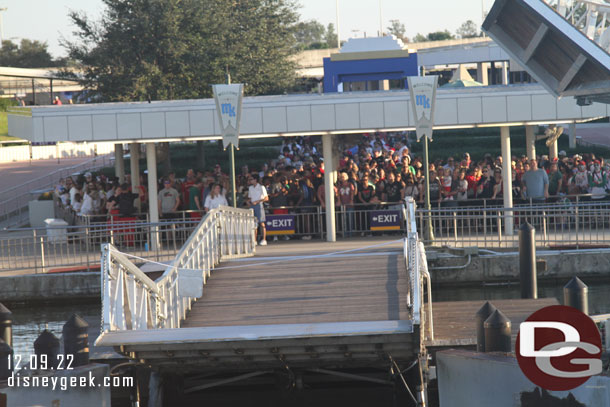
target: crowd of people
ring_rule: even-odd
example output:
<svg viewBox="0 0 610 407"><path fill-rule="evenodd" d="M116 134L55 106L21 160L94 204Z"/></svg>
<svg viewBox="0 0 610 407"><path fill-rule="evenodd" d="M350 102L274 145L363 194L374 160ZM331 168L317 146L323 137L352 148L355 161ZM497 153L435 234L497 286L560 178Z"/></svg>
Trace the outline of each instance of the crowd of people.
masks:
<svg viewBox="0 0 610 407"><path fill-rule="evenodd" d="M345 147L338 161L338 178L334 187L336 204L349 210L355 207L364 209L393 207L409 196L420 202L424 201L426 192L422 157L411 154L407 133L364 134L359 143ZM319 137L284 138L277 157L256 170L243 166L236 179L237 207L255 207L259 220L264 220L264 213L278 214L315 212L318 206L325 210L324 166ZM510 164L512 171L512 194L515 201L523 199L538 202L551 202L570 195L589 194L585 199L604 199L610 192L610 163L592 154L577 154L570 157L561 150L557 159L551 160L545 155L534 158L512 156ZM430 200L434 206L474 205L483 200L501 200L504 192L502 175L505 165L501 156L495 157L487 154L479 160L473 160L467 151L444 159L437 159L429 164ZM136 191L131 190L129 177L123 185L116 180L87 173L77 182L70 178L61 181L55 190L62 204L80 215L97 215L116 214L126 217L147 210L146 174L140 176L140 185ZM200 217L202 213L222 205L232 204L229 178L217 163L212 171L189 169L182 180L173 173L159 180L158 204L162 218L171 219L179 211L190 211L190 217Z"/></svg>

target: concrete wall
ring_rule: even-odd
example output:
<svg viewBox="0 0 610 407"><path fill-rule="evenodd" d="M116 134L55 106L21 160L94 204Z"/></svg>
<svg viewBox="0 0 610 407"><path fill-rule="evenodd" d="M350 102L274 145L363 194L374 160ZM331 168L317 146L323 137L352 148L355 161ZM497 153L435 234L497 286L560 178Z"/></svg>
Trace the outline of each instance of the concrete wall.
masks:
<svg viewBox="0 0 610 407"><path fill-rule="evenodd" d="M7 382L13 386L0 386L0 395L4 393L8 407L84 407L111 407L111 388L103 385L104 378L109 376L109 365L92 364L81 367L77 367L72 370L58 370L48 378L49 387L37 386L24 386L22 381L17 387L18 380ZM79 381L81 377L85 377L88 384L90 376L94 379L94 387L69 386L70 378L75 376ZM52 378L56 378L56 388L52 389ZM65 386L61 388L62 381Z"/></svg>
<svg viewBox="0 0 610 407"><path fill-rule="evenodd" d="M486 406L501 407L516 407L526 405L554 406L564 405L552 398L564 399L571 393L577 401L586 406L610 406L610 377L594 376L582 385L568 392L548 392L546 398L555 401L546 403L541 401L534 404L524 404L521 399L529 397L524 393L542 392L522 373L514 356L510 355L488 354L456 350L437 352L437 373L440 403L440 407ZM532 393L529 398L537 398L536 393Z"/></svg>
<svg viewBox="0 0 610 407"><path fill-rule="evenodd" d="M64 273L42 274L10 276L0 276L0 297L4 302L19 301L42 301L52 299L64 299L68 300L76 297L83 298L99 298L101 291L101 284L99 272L80 272L76 273Z"/></svg>
<svg viewBox="0 0 610 407"><path fill-rule="evenodd" d="M470 263L466 268L459 268L468 262L468 258L463 256L455 256L449 257L445 254L435 255L433 251L427 250L428 262L433 284L441 285L470 284L506 282L519 280L519 257L518 252L502 253L495 255L488 255L472 256ZM551 251L537 251L538 266L538 281L559 279L567 281L573 276L577 275L581 278L596 279L610 278L610 249L589 249L591 250ZM455 267L450 269L446 267Z"/></svg>

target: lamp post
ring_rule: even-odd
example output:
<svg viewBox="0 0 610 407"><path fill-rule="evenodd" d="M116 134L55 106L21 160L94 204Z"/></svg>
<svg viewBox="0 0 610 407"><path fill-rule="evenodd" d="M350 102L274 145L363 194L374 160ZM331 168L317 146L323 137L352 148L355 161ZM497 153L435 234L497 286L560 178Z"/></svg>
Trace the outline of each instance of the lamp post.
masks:
<svg viewBox="0 0 610 407"><path fill-rule="evenodd" d="M2 44L4 36L3 35L3 29L2 12L3 12L7 10L7 8L0 8L0 49L2 48Z"/></svg>

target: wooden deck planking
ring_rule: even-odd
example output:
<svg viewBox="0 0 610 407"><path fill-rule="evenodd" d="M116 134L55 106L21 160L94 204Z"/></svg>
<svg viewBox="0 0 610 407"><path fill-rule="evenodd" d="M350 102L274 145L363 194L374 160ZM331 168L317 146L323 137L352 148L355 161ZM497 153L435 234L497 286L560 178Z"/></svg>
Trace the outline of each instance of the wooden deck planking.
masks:
<svg viewBox="0 0 610 407"><path fill-rule="evenodd" d="M262 260L238 261L223 263L222 268L213 272L212 277L204 288L204 295L193 306L182 326L189 327L339 322L375 321L407 319L406 301L407 279L402 252L395 249L386 249L393 252L385 255L342 257L338 258L328 257L290 260L269 264L258 264L272 261L268 257Z"/></svg>
<svg viewBox="0 0 610 407"><path fill-rule="evenodd" d="M475 315L485 302L485 300L477 301L463 301L437 302L433 303L434 341L430 344L441 346L476 344L476 322ZM521 322L525 321L530 314L539 309L547 306L559 304L556 298L546 298L542 299L513 299L491 300L489 301L511 320L512 335L514 343Z"/></svg>

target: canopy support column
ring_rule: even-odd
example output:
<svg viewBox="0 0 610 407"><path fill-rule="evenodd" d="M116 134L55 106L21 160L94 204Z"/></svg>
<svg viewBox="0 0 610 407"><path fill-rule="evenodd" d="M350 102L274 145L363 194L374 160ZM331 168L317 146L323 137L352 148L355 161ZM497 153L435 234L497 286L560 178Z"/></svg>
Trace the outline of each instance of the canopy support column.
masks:
<svg viewBox="0 0 610 407"><path fill-rule="evenodd" d="M115 156L115 176L119 179L119 183L122 184L125 179L125 168L123 154L123 144L114 144L115 150L114 152Z"/></svg>
<svg viewBox="0 0 610 407"><path fill-rule="evenodd" d="M140 178L139 160L140 156L139 143L130 143L130 172L132 192L139 194ZM141 209L141 203L139 198L135 202L139 213Z"/></svg>
<svg viewBox="0 0 610 407"><path fill-rule="evenodd" d="M157 183L156 147L154 143L148 142L150 143L146 143L146 154L148 175L149 213L150 223L159 223L159 215ZM158 227L153 227L151 231L151 238L150 236L151 245L150 249L156 251L159 247L159 240Z"/></svg>
<svg viewBox="0 0 610 407"><path fill-rule="evenodd" d="M327 235L327 242L336 242L335 217L335 203L334 182L335 166L334 168L332 149L332 137L329 133L322 136L323 148L324 167L325 171L324 174L325 196L325 208Z"/></svg>
<svg viewBox="0 0 610 407"><path fill-rule="evenodd" d="M535 143L536 139L534 133L534 126L530 125L526 125L525 129L526 133L526 154L529 159L536 159L536 154Z"/></svg>
<svg viewBox="0 0 610 407"><path fill-rule="evenodd" d="M505 235L509 236L513 236L513 214L511 210L513 206L512 191L512 169L511 164L512 158L510 140L510 131L508 126L503 126L501 129L501 147L503 167L502 172L503 182L502 180L503 190L503 200L504 208L508 211L505 211L504 222Z"/></svg>

